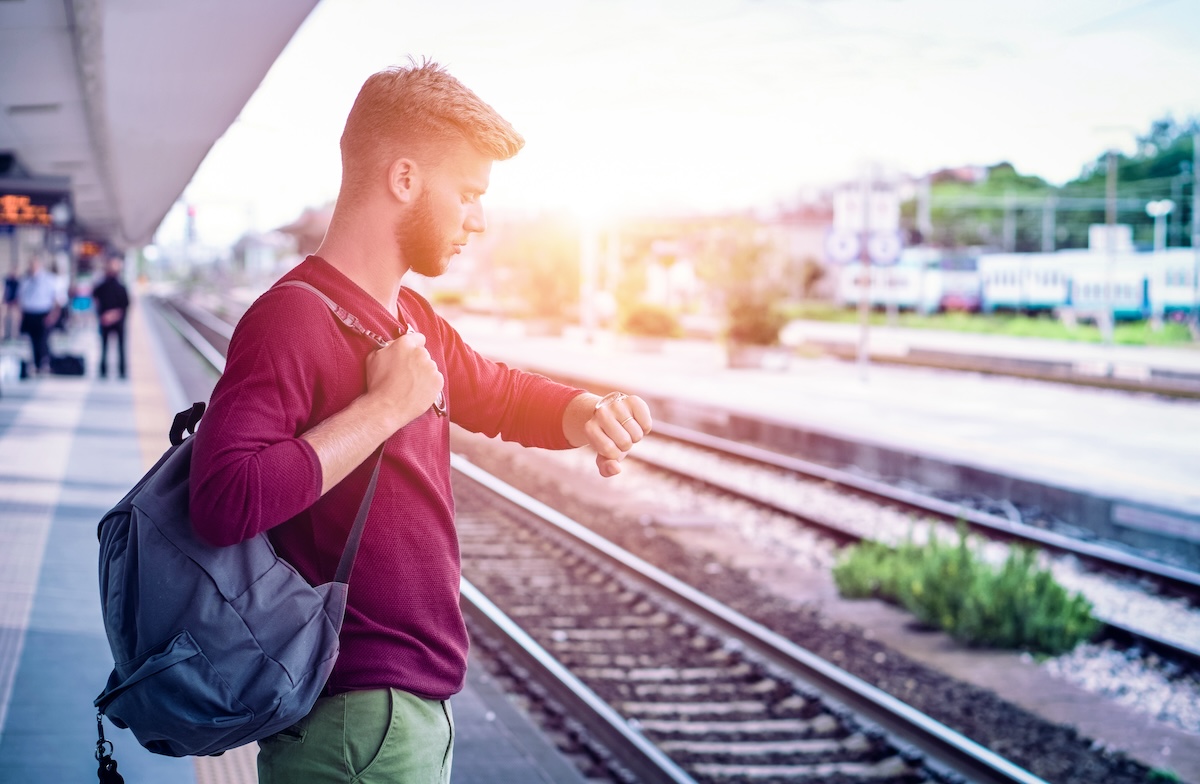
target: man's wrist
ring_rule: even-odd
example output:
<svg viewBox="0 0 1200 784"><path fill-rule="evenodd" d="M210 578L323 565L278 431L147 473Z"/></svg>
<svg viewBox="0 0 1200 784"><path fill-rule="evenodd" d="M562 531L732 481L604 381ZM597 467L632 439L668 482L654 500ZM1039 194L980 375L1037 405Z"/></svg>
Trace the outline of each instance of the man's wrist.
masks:
<svg viewBox="0 0 1200 784"><path fill-rule="evenodd" d="M378 429L381 441L389 437L412 419L404 419L403 411L390 400L380 395L374 394L368 390L355 401L354 406L359 409L358 414L363 422L371 429Z"/></svg>
<svg viewBox="0 0 1200 784"><path fill-rule="evenodd" d="M596 404L601 400L600 396L585 391L575 396L568 404L564 413L563 422L563 432L568 442L574 447L584 446L589 442L584 426L596 413Z"/></svg>

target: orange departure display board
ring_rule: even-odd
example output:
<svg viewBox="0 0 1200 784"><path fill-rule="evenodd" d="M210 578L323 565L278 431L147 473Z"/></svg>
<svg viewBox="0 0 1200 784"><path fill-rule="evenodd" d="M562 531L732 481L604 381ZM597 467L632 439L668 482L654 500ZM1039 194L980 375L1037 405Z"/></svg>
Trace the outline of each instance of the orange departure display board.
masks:
<svg viewBox="0 0 1200 784"><path fill-rule="evenodd" d="M50 206L36 203L30 195L7 193L0 193L0 225L33 225L50 226L52 222Z"/></svg>

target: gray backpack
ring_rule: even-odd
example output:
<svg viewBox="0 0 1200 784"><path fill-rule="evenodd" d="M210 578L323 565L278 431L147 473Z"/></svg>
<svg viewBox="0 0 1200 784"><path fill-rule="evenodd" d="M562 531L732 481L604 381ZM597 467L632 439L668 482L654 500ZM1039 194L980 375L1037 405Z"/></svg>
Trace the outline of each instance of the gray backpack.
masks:
<svg viewBox="0 0 1200 784"><path fill-rule="evenodd" d="M176 416L170 435L172 446L138 484L101 520L98 527L101 607L115 666L102 693L94 700L100 737L96 749L102 772L116 773L109 742L103 738L102 715L118 727L131 729L140 744L152 752L172 756L213 755L263 738L291 726L308 714L323 690L337 657L349 579L379 475L383 445L377 451L374 470L332 582L314 587L276 553L265 533L230 547L213 547L195 536L189 516L189 477L192 442L183 432L193 433L205 408L203 402ZM346 325L363 333L355 318L338 316Z"/></svg>

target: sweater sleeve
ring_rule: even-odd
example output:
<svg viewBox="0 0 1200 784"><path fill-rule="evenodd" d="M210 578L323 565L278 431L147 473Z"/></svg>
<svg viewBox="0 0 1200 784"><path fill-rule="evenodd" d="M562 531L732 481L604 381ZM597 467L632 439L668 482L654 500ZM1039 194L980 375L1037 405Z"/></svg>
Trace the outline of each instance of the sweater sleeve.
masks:
<svg viewBox="0 0 1200 784"><path fill-rule="evenodd" d="M309 429L318 369L317 357L331 357L332 345L321 326L331 321L317 312L304 318L313 305L303 293L300 300L293 294L274 294L261 300L242 317L230 344L225 372L216 385L209 406L196 433L190 475L190 507L193 526L200 537L218 546L233 545L289 520L319 499L322 479L317 453L297 435ZM286 324L311 324L301 334Z"/></svg>
<svg viewBox="0 0 1200 784"><path fill-rule="evenodd" d="M448 323L435 316L440 323L449 381L451 421L471 431L532 447L555 449L573 448L563 432L563 419L568 403L585 390L557 383L541 375L516 369L484 357L471 348Z"/></svg>

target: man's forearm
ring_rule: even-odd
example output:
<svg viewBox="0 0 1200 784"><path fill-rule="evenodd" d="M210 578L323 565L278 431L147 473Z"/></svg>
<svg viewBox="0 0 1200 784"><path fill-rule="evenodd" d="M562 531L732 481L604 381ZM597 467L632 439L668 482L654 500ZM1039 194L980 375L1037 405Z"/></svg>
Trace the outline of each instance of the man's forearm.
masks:
<svg viewBox="0 0 1200 784"><path fill-rule="evenodd" d="M318 458L322 473L322 496L335 486L368 457L376 448L399 428L392 414L376 399L363 394L343 410L320 423L299 437L311 445Z"/></svg>

